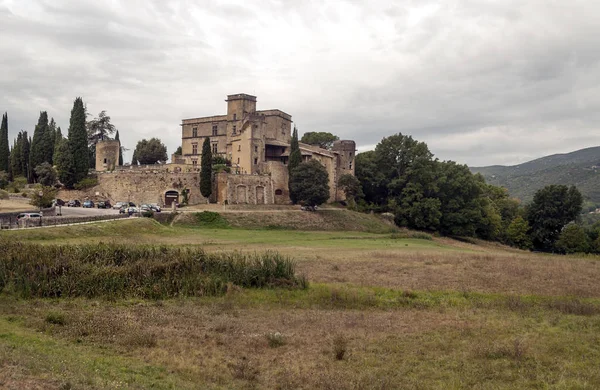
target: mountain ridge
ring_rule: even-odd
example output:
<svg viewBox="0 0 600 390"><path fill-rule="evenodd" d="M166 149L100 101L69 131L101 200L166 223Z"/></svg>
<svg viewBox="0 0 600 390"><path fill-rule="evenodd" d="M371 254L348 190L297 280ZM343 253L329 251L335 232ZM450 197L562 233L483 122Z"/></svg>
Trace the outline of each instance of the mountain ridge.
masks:
<svg viewBox="0 0 600 390"><path fill-rule="evenodd" d="M566 153L560 153L542 157L523 163L511 166L497 165L470 168L473 173L481 173L489 184L502 186L507 188L511 196L518 198L525 203L530 202L536 191L547 185L553 184L576 185L583 194L586 201L596 204L600 204L600 146L594 146Z"/></svg>

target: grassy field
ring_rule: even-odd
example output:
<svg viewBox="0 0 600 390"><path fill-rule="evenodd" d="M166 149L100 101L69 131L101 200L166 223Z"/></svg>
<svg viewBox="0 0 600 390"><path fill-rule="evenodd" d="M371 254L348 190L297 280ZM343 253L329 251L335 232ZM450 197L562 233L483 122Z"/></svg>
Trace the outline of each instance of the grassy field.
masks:
<svg viewBox="0 0 600 390"><path fill-rule="evenodd" d="M242 229L229 222L224 225L188 222L167 226L145 219L38 230L0 232L0 238L41 245L107 243L199 249L212 253L235 251L249 253L273 250L296 260L296 272L309 278L308 289L228 287L225 295L146 300L132 297L115 299L97 298L23 299L7 291L0 295L0 388L31 389L127 388L188 389L202 388L351 389L524 389L600 389L600 262L597 257L555 256L522 252L487 243L467 243L405 231L383 231L368 222L353 231L308 231L252 225L258 216L251 216L250 229Z"/></svg>

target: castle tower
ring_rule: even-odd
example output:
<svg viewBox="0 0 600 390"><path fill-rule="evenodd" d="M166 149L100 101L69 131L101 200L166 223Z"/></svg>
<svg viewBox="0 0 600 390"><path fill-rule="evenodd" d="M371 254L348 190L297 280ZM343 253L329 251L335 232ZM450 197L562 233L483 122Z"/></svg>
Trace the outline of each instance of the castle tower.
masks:
<svg viewBox="0 0 600 390"><path fill-rule="evenodd" d="M242 121L247 114L254 113L256 112L256 96L244 94L236 94L232 95L228 95L226 100L227 104L227 108L228 134L237 134L241 129Z"/></svg>
<svg viewBox="0 0 600 390"><path fill-rule="evenodd" d="M96 163L95 165L96 171L100 171L113 170L118 166L120 151L120 141L116 140L101 140L96 145Z"/></svg>
<svg viewBox="0 0 600 390"><path fill-rule="evenodd" d="M335 176L336 197L335 195L336 200L345 200L345 193L337 186L337 184L341 176L348 174L355 175L355 159L356 145L354 141L350 140L339 140L334 142L331 150L337 155L336 162Z"/></svg>

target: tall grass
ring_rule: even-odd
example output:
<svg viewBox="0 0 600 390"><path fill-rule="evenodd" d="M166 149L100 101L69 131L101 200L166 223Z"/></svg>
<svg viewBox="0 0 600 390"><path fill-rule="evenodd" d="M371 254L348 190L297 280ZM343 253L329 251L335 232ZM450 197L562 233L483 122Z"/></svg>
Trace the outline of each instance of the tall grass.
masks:
<svg viewBox="0 0 600 390"><path fill-rule="evenodd" d="M248 255L239 253L209 254L200 249L112 244L91 244L76 246L45 246L4 240L0 240L0 288L24 297L101 297L116 298L123 297L164 298L180 296L202 296L224 294L228 284L251 288L284 287L295 288L307 286L306 280L295 275L295 265L293 261L274 252Z"/></svg>

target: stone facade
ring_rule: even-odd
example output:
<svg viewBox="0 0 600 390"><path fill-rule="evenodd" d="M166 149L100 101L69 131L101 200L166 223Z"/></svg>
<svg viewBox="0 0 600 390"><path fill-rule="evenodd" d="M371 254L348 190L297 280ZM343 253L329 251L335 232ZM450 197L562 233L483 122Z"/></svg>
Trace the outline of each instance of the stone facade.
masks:
<svg viewBox="0 0 600 390"><path fill-rule="evenodd" d="M82 191L68 191L68 193L59 193L57 197L64 199L91 199L96 201L109 199L113 204L120 201L130 201L137 204L150 203L156 203L162 206L168 203L167 193L176 195L179 202L183 200L183 190L187 188L189 204L199 204L209 202L201 194L199 188L199 174L195 172L176 172L171 169L168 170L168 164L154 168L131 167L124 169L120 169L110 172L98 172L98 185L88 190Z"/></svg>
<svg viewBox="0 0 600 390"><path fill-rule="evenodd" d="M231 162L233 176L238 175L245 177L250 175L270 177L271 196L265 196L267 204L275 203L280 204L289 203L287 162L289 158L292 123L292 117L279 109L256 111L256 96L244 94L227 95L227 114L187 119L182 120L182 156L177 158L178 163L183 162L195 166L199 166L204 139L208 138L212 146L213 155L222 156ZM339 177L346 173L354 174L354 160L356 147L354 141L345 140L335 142L332 151L305 144L300 144L303 160L316 159L324 165L329 175L330 201L336 201L345 199L343 192L339 190L337 184ZM217 203L242 203L242 189L237 192L233 189L223 190L225 184L241 188L237 182L241 180L264 183L266 179L247 179L217 179ZM247 195L247 203L256 204L252 195ZM248 188L260 186L260 184L247 184Z"/></svg>
<svg viewBox="0 0 600 390"><path fill-rule="evenodd" d="M182 120L182 156L172 156L172 163L152 166L117 167L120 149L119 141L102 141L97 144L96 168L99 182L98 186L74 196L80 199L89 198L99 200L108 199L112 201L132 201L136 203L157 203L163 205L175 200L182 201L182 190L189 190L189 204L207 203L199 190L199 176L202 145L206 138L210 139L213 155L224 157L231 162L231 173L219 173L214 177L212 201L223 204L289 204L288 176L287 163L289 159L292 123L292 117L279 109L256 111L256 96L244 94L227 95L227 114ZM329 175L330 202L344 200L344 195L337 185L339 178L344 174L354 174L355 144L353 140L335 141L331 150L300 143L303 161L315 158L325 167ZM63 195L67 199L75 198L72 193Z"/></svg>
<svg viewBox="0 0 600 390"><path fill-rule="evenodd" d="M111 171L118 167L119 158L120 152L120 142L117 140L101 140L96 145L96 171Z"/></svg>

